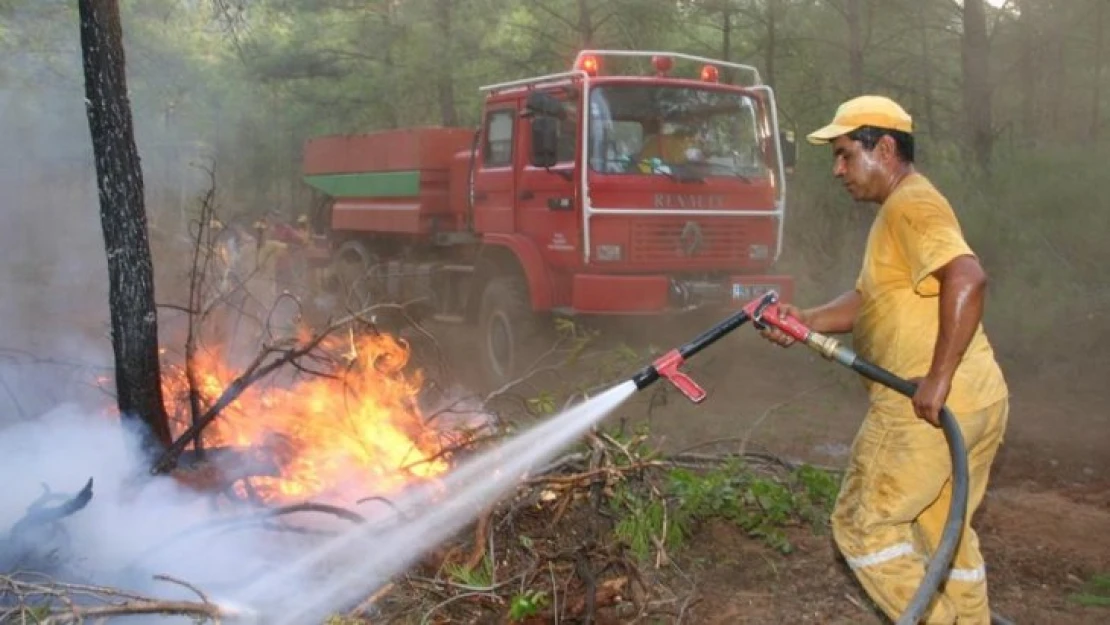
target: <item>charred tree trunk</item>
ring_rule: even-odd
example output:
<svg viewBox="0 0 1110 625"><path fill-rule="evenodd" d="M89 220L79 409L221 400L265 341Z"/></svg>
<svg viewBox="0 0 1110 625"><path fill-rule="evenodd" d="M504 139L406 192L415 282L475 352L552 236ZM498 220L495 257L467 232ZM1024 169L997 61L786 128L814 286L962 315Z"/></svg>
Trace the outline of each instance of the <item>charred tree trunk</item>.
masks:
<svg viewBox="0 0 1110 625"><path fill-rule="evenodd" d="M969 145L977 163L984 172L989 170L994 137L991 110L991 92L989 82L989 44L983 0L965 0L962 11L963 30L962 49L963 83L963 102Z"/></svg>
<svg viewBox="0 0 1110 625"><path fill-rule="evenodd" d="M125 72L125 61L118 0L79 0L80 33L85 79L87 113L97 174L101 222L106 251L109 276L109 299L118 408L124 422L141 425L147 449L152 451L169 445L171 436L162 394L152 262L147 231L142 174L134 136Z"/></svg>

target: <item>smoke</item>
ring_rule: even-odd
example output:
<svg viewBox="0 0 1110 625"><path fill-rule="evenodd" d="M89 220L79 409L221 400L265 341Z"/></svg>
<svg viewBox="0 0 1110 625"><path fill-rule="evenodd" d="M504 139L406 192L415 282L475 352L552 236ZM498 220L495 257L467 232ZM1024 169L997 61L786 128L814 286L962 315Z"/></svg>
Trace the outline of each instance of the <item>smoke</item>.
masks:
<svg viewBox="0 0 1110 625"><path fill-rule="evenodd" d="M227 513L213 508L211 497L193 493L167 478L151 479L134 435L109 414L114 401L99 385L111 377L107 270L81 69L75 9L65 3L25 3L0 13L0 49L6 61L0 71L0 247L4 268L0 273L0 318L5 334L0 343L0 471L5 477L0 506L0 574L18 567L33 568L73 581L128 588L162 598L197 600L187 589L151 579L157 573L196 583L215 600L300 550L314 538L273 531L256 522L233 530L212 525ZM180 236L207 179L189 165L195 148L166 126L162 112L140 97L132 99L155 255L168 276L177 258L157 257L162 242ZM47 491L61 496L74 494L92 477L93 497L85 508L59 522L60 532L32 532L30 544L7 533ZM129 84L141 87L145 79L129 71ZM172 294L158 293L160 303L179 301ZM327 521L312 519L314 528L328 528Z"/></svg>
<svg viewBox="0 0 1110 625"><path fill-rule="evenodd" d="M272 531L257 523L229 527L218 523L220 512L212 508L210 497L189 491L170 479L150 479L137 445L137 437L113 419L86 413L74 406L61 406L41 417L5 428L0 436L0 469L6 477L5 493L0 502L0 526L12 527L47 488L59 494L76 492L89 478L93 479L93 497L86 507L62 521L63 535L42 535L30 546L32 559L17 562L9 541L0 552L6 569L31 565L40 570L52 562L54 569L45 571L67 580L128 589L165 599L197 600L187 590L152 579L155 574L168 575L195 584L217 601L308 548L309 537ZM287 579L287 586L265 588L265 601L313 589L306 579ZM312 523L318 530L329 527L323 522Z"/></svg>
<svg viewBox="0 0 1110 625"><path fill-rule="evenodd" d="M110 373L111 359L107 297L108 280L93 159L85 106L85 96L75 7L65 3L17 3L0 11L0 52L6 60L0 75L0 212L3 216L0 238L4 270L0 272L0 319L5 330L0 346L0 423L14 418L31 418L67 401L105 401L104 394L92 386L96 376ZM188 164L196 158L196 146L181 139L185 131L169 127L148 85L161 69L138 62L129 64L128 73L154 251L162 279L180 272L181 261L160 253L166 241L182 236L187 213L208 182L200 171ZM159 304L178 300L169 292L158 292ZM129 61L144 57L129 49Z"/></svg>

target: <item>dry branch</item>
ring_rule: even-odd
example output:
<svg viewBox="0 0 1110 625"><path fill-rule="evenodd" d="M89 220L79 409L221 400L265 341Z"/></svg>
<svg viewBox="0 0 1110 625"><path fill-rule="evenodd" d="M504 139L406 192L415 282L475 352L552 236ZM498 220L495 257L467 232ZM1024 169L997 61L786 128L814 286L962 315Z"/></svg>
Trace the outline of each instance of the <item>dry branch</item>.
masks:
<svg viewBox="0 0 1110 625"><path fill-rule="evenodd" d="M191 584L166 576L156 576L159 580L171 582L185 587L202 597L200 602L164 600L112 588L63 583L52 580L32 581L7 575L0 575L0 622L7 622L11 619L48 625L82 624L87 619L103 619L114 616L165 615L187 616L217 623L236 620L247 615L238 610L213 603Z"/></svg>

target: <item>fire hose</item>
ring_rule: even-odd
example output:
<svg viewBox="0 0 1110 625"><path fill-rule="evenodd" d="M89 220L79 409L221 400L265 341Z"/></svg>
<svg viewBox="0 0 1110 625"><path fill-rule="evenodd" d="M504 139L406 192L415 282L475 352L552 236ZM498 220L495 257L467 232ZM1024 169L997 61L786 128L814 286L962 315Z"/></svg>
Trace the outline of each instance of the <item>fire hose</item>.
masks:
<svg viewBox="0 0 1110 625"><path fill-rule="evenodd" d="M665 378L695 404L705 400L706 393L695 381L679 369L685 361L750 320L758 330L772 326L818 352L825 358L836 362L911 399L917 388L915 384L861 357L835 339L812 330L793 317L781 313L776 292L771 292L745 305L743 309L698 336L694 340L668 352L636 374L632 379L639 391L661 378ZM950 567L962 532L968 505L969 482L967 453L961 430L952 412L945 406L940 410L939 420L949 449L953 474L952 501L938 545L931 555L923 578L910 603L898 621L898 625L916 624L921 620ZM1003 618L992 615L992 622L1005 622Z"/></svg>

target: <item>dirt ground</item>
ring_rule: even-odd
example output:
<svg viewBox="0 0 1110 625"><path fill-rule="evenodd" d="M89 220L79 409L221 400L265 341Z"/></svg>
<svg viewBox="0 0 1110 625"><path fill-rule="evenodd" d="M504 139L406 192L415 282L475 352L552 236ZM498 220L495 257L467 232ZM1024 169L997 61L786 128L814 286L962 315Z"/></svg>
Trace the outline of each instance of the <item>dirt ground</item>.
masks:
<svg viewBox="0 0 1110 625"><path fill-rule="evenodd" d="M1011 418L1004 446L997 458L988 494L974 521L986 557L993 609L1018 623L1110 623L1110 607L1083 607L1070 598L1094 575L1110 573L1110 414L1106 409L1105 367L1097 362L1053 375L1003 362L1011 389ZM695 449L699 452L759 450L828 467L842 467L867 401L857 376L802 349L783 350L768 344L749 330L728 338L729 343L708 349L686 368L710 394L702 405L693 405L675 393L639 395L608 420L646 421L661 448L671 451ZM799 548L791 555L780 555L744 536L736 527L720 524L700 529L677 564L693 583L694 599L686 608L684 623L882 623L836 554L829 537L799 530L792 538Z"/></svg>

